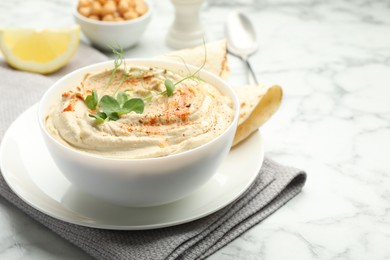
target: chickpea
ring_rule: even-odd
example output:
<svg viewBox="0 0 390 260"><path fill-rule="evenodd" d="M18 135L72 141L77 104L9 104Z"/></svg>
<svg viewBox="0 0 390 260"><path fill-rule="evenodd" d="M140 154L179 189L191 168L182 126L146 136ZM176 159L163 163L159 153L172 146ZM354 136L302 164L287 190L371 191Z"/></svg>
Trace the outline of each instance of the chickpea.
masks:
<svg viewBox="0 0 390 260"><path fill-rule="evenodd" d="M122 15L128 11L129 11L129 5L127 1L125 0L121 0L118 5L118 10Z"/></svg>
<svg viewBox="0 0 390 260"><path fill-rule="evenodd" d="M111 14L115 12L117 8L116 9L116 5L114 1L107 1L104 5L102 9L102 14L104 15Z"/></svg>
<svg viewBox="0 0 390 260"><path fill-rule="evenodd" d="M113 20L118 21L126 21L121 17L117 17Z"/></svg>
<svg viewBox="0 0 390 260"><path fill-rule="evenodd" d="M134 10L130 10L124 14L124 19L126 20L130 20L138 17L137 11L136 13Z"/></svg>
<svg viewBox="0 0 390 260"><path fill-rule="evenodd" d="M91 6L92 2L91 0L80 0L78 4L78 7L84 7Z"/></svg>
<svg viewBox="0 0 390 260"><path fill-rule="evenodd" d="M144 2L140 2L140 3L136 5L135 10L140 16L144 14L145 12L146 14L147 8L146 4L142 3Z"/></svg>
<svg viewBox="0 0 390 260"><path fill-rule="evenodd" d="M127 0L129 6L133 8L137 5L136 4L134 0Z"/></svg>
<svg viewBox="0 0 390 260"><path fill-rule="evenodd" d="M91 15L87 18L95 20L100 20L99 16L93 15Z"/></svg>
<svg viewBox="0 0 390 260"><path fill-rule="evenodd" d="M106 0L98 0L99 3L103 6L106 2Z"/></svg>
<svg viewBox="0 0 390 260"><path fill-rule="evenodd" d="M100 2L95 1L92 5L92 7L91 14L97 16L101 15L102 13L102 4L101 6Z"/></svg>
<svg viewBox="0 0 390 260"><path fill-rule="evenodd" d="M114 16L112 14L108 14L104 16L103 15L102 21L114 21Z"/></svg>
<svg viewBox="0 0 390 260"><path fill-rule="evenodd" d="M87 6L84 7L80 7L78 10L80 14L86 17L90 16L92 8L91 10L91 7Z"/></svg>

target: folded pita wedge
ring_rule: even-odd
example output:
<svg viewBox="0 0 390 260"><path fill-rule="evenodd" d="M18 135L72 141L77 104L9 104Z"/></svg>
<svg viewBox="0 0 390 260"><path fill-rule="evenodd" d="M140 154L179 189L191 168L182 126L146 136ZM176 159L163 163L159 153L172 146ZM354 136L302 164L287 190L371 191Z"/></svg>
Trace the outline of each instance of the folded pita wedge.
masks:
<svg viewBox="0 0 390 260"><path fill-rule="evenodd" d="M156 57L157 58L172 60L189 64L199 67L203 65L205 57L205 48L206 50L206 62L203 68L219 76L225 80L228 80L230 74L230 70L229 65L227 59L227 47L226 40L221 40L212 42L192 48L185 49L172 52L168 54Z"/></svg>
<svg viewBox="0 0 390 260"><path fill-rule="evenodd" d="M260 85L249 85L245 86L241 86L233 87L238 96L240 103L240 116L236 133L233 143L233 147L247 138L261 126L276 112L280 105L282 98L282 91L281 87L276 85L267 88ZM172 52L168 54L156 57L158 58L182 62L200 67L204 63L205 49L206 47L206 61L204 69L209 71L219 76L225 80L228 80L230 73L230 68L228 62L226 40L220 40L196 47Z"/></svg>
<svg viewBox="0 0 390 260"><path fill-rule="evenodd" d="M260 85L249 85L243 86L233 87L237 94L240 102L240 115L237 129L232 146L234 146L238 144L260 128L278 109L281 103L282 97L282 89L279 85L274 85L268 88Z"/></svg>

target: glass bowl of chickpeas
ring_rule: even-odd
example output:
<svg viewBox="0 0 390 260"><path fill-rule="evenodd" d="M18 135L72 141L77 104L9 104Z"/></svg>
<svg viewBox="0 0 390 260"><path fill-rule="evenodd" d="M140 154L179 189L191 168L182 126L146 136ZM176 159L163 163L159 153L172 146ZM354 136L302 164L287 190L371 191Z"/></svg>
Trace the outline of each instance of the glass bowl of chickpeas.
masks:
<svg viewBox="0 0 390 260"><path fill-rule="evenodd" d="M147 27L151 19L152 11L152 6L150 0L79 0L73 13L76 23L78 23L83 33L91 42L94 46L102 50L110 50L119 46L124 49L132 47L139 41Z"/></svg>

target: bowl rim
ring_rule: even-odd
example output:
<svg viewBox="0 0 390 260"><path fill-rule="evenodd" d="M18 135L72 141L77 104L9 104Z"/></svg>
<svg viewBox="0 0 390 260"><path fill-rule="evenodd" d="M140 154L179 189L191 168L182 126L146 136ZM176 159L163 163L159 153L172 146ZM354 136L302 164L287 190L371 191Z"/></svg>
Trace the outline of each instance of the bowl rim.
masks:
<svg viewBox="0 0 390 260"><path fill-rule="evenodd" d="M47 101L48 97L57 87L61 85L63 81L80 73L84 74L91 70L106 66L108 64L113 62L113 60L96 63L83 67L77 69L65 75L52 84L41 97L38 103L37 116L38 122L42 133L58 146L71 154L90 159L111 162L147 162L151 161L156 162L167 160L181 159L180 158L204 149L216 142L231 131L235 133L237 129L240 108L238 97L232 87L224 80L218 76L202 68L199 72L206 75L219 83L218 85L227 90L233 103L234 116L232 121L226 129L220 134L211 140L201 145L191 149L174 154L159 157L141 158L113 158L95 154L80 150L72 146L63 144L49 133L45 124L45 120L46 115L43 107L47 105ZM193 72L200 68L189 64L185 64L175 61L170 61L154 58L126 58L125 61L129 64L137 65L137 62L157 63L162 64L168 64L182 68L189 69ZM152 65L139 65L142 66L154 66ZM53 105L49 103L49 107ZM236 128L232 130L233 127Z"/></svg>
<svg viewBox="0 0 390 260"><path fill-rule="evenodd" d="M147 4L148 8L147 11L143 15L133 19L122 21L112 21L114 22L106 21L99 21L91 19L80 14L77 9L78 1L79 0L76 0L76 1L73 8L73 15L78 19L83 21L84 22L96 25L101 25L111 27L121 25L126 25L135 24L149 18L153 12L153 6L150 0L142 0Z"/></svg>

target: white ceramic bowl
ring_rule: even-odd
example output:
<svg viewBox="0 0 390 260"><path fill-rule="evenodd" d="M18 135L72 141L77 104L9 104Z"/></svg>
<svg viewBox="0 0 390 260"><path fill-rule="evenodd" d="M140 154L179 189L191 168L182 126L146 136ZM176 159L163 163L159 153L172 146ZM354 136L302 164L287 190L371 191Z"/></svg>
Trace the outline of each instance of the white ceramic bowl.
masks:
<svg viewBox="0 0 390 260"><path fill-rule="evenodd" d="M153 8L150 0L144 0L148 7L147 12L141 16L132 20L111 22L93 20L83 16L77 11L77 6L74 7L73 14L75 21L79 24L82 31L86 37L90 40L93 45L102 50L111 50L113 46L116 49L118 45L125 49L132 47L139 41L146 29L151 19L153 11Z"/></svg>
<svg viewBox="0 0 390 260"><path fill-rule="evenodd" d="M87 72L101 71L107 69L112 69L113 62L109 61L79 69L65 76L50 87L41 99L38 110L39 122L47 147L57 165L67 179L82 191L115 204L125 206L152 206L172 202L190 194L209 180L214 174L221 163L226 157L230 149L237 126L239 110L238 99L236 95L226 82L213 74L203 70L200 71L200 77L217 88L233 100L235 115L232 124L219 136L204 145L188 151L163 157L146 159L112 159L91 154L66 146L50 135L46 129L44 119L48 112L50 107L58 101L62 93L71 87L80 83ZM149 59L128 59L126 63L144 66L152 66L165 68L181 74L189 74L186 66L181 63ZM194 72L197 68L192 66L187 66Z"/></svg>

